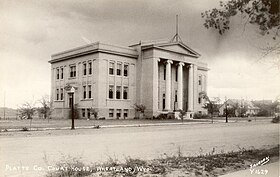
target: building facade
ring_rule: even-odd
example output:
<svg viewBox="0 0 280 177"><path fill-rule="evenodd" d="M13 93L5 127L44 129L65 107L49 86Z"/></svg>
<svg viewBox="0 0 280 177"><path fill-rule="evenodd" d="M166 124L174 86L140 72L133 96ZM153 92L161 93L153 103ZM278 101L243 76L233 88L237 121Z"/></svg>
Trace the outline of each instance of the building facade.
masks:
<svg viewBox="0 0 280 177"><path fill-rule="evenodd" d="M134 107L135 104L141 104L146 107L145 116L150 117L173 112L181 109L187 111L188 117L192 117L194 112L203 112L207 111L203 107L205 100L199 97L199 92L207 90L207 64L201 60L199 54L180 41L165 42L143 42L127 47L123 47L105 44L98 42L52 55L49 63L51 63L51 95L52 117L57 118L67 118L71 107L71 99L67 92L67 88L71 87L75 87L74 102L81 117L90 118L90 109L93 108L98 111L98 116L108 119L117 119L134 118L136 114Z"/></svg>

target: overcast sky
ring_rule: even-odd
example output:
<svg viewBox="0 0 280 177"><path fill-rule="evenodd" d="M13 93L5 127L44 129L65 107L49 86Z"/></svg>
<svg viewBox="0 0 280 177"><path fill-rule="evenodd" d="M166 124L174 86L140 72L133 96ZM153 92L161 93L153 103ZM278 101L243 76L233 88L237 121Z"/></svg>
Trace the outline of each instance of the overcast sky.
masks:
<svg viewBox="0 0 280 177"><path fill-rule="evenodd" d="M0 19L1 23L0 34L0 108L4 103L4 92L6 96L6 106L15 108L25 101L34 101L45 95L50 95L50 56L55 53L85 44L89 41L94 42L99 41L124 46L137 43L142 40L171 39L175 33L175 15L179 14L179 33L184 43L198 52L202 54L203 59L207 61L210 70L208 74L208 92L210 96L220 96L222 100L227 96L228 98L261 99L275 99L280 93L280 81L279 70L272 68L270 63L265 60L259 60L261 56L258 48L271 41L266 37L258 36L256 28L248 26L244 31L241 18L236 17L231 25L232 31L223 36L218 35L215 31L204 29L201 13L208 9L218 6L220 0L179 0L175 1L159 0L62 0L25 0L21 1L15 0L0 0Z"/></svg>

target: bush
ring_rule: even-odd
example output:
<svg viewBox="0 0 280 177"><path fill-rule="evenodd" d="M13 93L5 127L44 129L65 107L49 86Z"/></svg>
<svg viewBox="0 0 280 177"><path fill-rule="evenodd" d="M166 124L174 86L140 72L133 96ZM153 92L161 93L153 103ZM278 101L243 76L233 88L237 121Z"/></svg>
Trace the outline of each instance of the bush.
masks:
<svg viewBox="0 0 280 177"><path fill-rule="evenodd" d="M91 108L90 110L90 114L94 116L94 119L97 119L98 117L98 109L94 108Z"/></svg>
<svg viewBox="0 0 280 177"><path fill-rule="evenodd" d="M272 119L272 123L279 123L279 121L280 117L278 116Z"/></svg>
<svg viewBox="0 0 280 177"><path fill-rule="evenodd" d="M208 114L196 113L194 115L194 119L203 119L210 118Z"/></svg>
<svg viewBox="0 0 280 177"><path fill-rule="evenodd" d="M167 117L167 119L175 119L175 114L171 113L173 114L168 114Z"/></svg>
<svg viewBox="0 0 280 177"><path fill-rule="evenodd" d="M27 127L23 127L21 131L28 131L28 128Z"/></svg>
<svg viewBox="0 0 280 177"><path fill-rule="evenodd" d="M86 168L84 167L88 167L91 168L91 167L83 163L80 158L76 158L69 156L63 156L63 159L59 162L54 166L54 169L59 169L57 170L52 170L48 172L47 177L67 177L71 176L72 177L78 177L87 176L91 174L92 172Z"/></svg>
<svg viewBox="0 0 280 177"><path fill-rule="evenodd" d="M154 118L157 120L162 120L167 119L167 114L160 114L156 117Z"/></svg>

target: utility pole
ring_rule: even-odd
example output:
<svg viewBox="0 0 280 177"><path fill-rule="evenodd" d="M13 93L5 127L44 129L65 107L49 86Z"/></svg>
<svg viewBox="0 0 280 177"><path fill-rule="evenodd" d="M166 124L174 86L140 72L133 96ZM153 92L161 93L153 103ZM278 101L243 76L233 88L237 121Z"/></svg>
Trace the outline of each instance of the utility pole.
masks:
<svg viewBox="0 0 280 177"><path fill-rule="evenodd" d="M228 117L227 104L227 97L225 101L226 114L226 123L228 123Z"/></svg>

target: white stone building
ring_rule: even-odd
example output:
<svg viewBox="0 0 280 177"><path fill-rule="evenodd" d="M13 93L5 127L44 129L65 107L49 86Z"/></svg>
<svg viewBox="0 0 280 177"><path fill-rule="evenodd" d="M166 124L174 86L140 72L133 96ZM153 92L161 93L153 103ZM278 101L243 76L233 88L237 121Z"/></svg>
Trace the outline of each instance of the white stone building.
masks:
<svg viewBox="0 0 280 177"><path fill-rule="evenodd" d="M95 108L98 112L99 117L104 117L107 119L113 119L118 118L122 119L135 117L134 104L142 104L146 106L145 115L147 117L157 116L162 113L170 113L181 109L188 112L188 117L192 117L194 112L203 112L207 111L203 107L204 100L199 97L199 92L207 90L207 64L200 59L200 55L182 42L180 41L168 41L164 42L143 42L127 47L123 47L105 44L98 42L76 48L52 55L49 63L51 63L51 88L52 116L58 118L67 118L69 113L71 101L65 89L66 86L72 86L76 88L74 102L80 112L81 117L90 117L89 112L90 108Z"/></svg>

